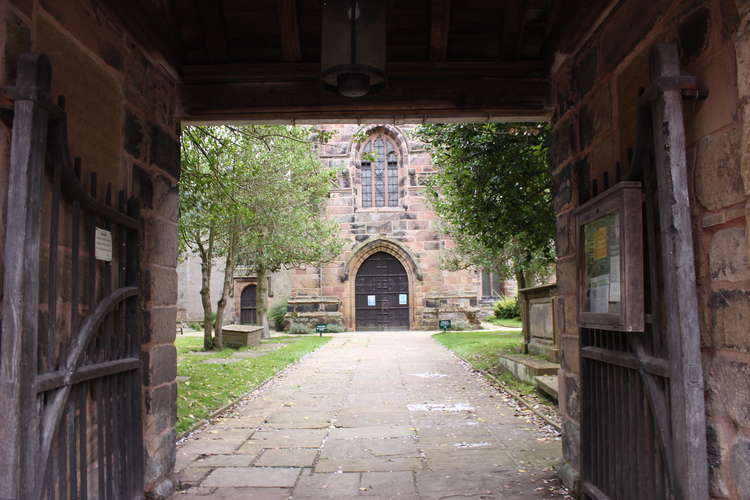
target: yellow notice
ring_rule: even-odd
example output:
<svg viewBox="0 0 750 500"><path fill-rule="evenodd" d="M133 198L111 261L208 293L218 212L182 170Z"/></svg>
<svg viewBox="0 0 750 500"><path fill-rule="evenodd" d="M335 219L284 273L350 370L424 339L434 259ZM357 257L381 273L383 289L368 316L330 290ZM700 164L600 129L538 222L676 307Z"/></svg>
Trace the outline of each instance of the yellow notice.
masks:
<svg viewBox="0 0 750 500"><path fill-rule="evenodd" d="M596 229L593 236L593 259L598 260L608 257L608 235L606 226L603 226Z"/></svg>

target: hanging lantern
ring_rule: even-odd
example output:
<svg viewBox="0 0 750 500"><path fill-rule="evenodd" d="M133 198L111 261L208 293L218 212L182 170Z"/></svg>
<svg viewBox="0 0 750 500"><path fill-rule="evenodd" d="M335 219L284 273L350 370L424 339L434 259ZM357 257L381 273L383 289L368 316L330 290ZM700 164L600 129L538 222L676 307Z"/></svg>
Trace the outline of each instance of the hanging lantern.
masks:
<svg viewBox="0 0 750 500"><path fill-rule="evenodd" d="M384 0L323 0L322 36L322 78L324 87L347 97L360 97L383 88L385 84L386 40L386 25L385 4Z"/></svg>

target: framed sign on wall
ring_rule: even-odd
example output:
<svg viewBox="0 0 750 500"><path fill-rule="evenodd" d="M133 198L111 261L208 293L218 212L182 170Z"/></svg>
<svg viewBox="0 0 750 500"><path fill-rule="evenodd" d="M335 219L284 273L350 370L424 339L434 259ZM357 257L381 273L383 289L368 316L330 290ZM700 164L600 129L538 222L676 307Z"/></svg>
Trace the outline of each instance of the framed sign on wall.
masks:
<svg viewBox="0 0 750 500"><path fill-rule="evenodd" d="M642 217L642 195L640 182L621 182L577 208L574 212L577 221L578 245L578 323L580 327L632 332L644 331L644 285Z"/></svg>

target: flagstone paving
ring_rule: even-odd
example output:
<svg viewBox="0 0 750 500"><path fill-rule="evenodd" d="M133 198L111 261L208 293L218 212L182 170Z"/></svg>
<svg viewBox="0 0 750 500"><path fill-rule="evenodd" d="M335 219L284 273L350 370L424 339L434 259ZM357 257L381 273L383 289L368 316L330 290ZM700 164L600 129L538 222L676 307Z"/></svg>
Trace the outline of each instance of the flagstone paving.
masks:
<svg viewBox="0 0 750 500"><path fill-rule="evenodd" d="M560 440L516 414L499 393L424 332L336 334L331 341L242 402L235 410L180 445L177 456L176 479L183 490L173 500L314 499L518 499L563 498L552 467L560 458Z"/></svg>

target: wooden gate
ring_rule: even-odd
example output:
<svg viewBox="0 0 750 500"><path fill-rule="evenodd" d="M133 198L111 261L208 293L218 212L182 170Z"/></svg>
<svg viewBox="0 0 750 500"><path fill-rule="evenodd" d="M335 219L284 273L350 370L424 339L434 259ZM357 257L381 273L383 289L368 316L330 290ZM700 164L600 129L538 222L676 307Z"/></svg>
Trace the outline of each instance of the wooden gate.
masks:
<svg viewBox="0 0 750 500"><path fill-rule="evenodd" d="M408 276L402 264L393 256L384 252L377 252L364 261L357 274L355 282L355 290L356 324L357 330L409 330L409 322Z"/></svg>
<svg viewBox="0 0 750 500"><path fill-rule="evenodd" d="M241 300L240 323L253 325L257 324L257 306L256 297L257 289L256 285L248 285L243 290L241 294Z"/></svg>
<svg viewBox="0 0 750 500"><path fill-rule="evenodd" d="M651 87L640 97L637 146L628 179L642 181L644 191L644 234L645 332L627 333L585 328L581 330L582 382L582 490L585 499L691 500L708 498L705 415L692 235L689 205L682 105L683 95L699 96L695 79L681 74L677 49L672 45L658 45L653 52Z"/></svg>
<svg viewBox="0 0 750 500"><path fill-rule="evenodd" d="M101 190L95 174L83 176L80 161L70 162L63 99L56 105L49 101L51 67L45 55L25 55L20 60L16 88L4 89L13 111L4 271L0 379L0 406L4 420L0 428L0 499L135 499L143 497L143 466L141 396L140 322L137 317L140 224L135 200L127 200L123 191L116 192L109 186Z"/></svg>

